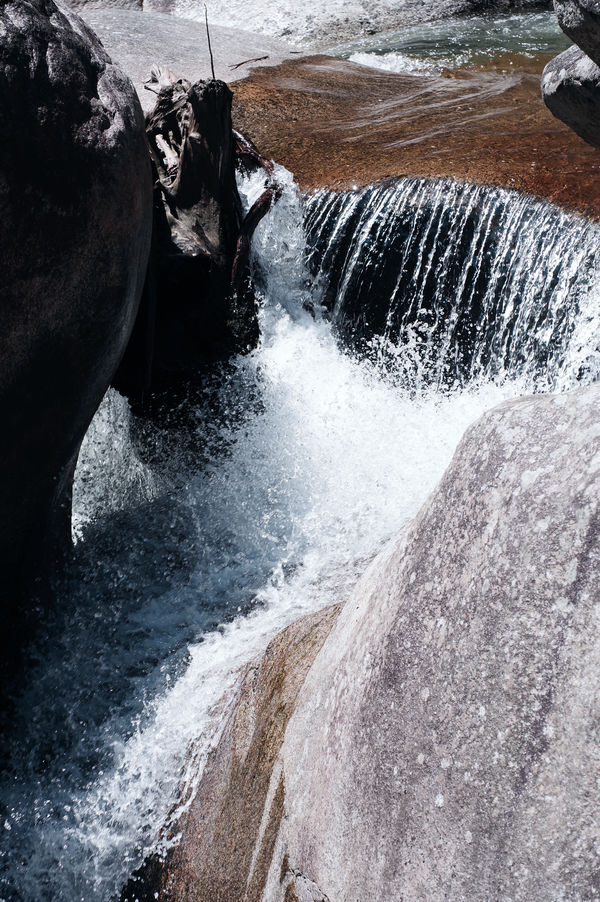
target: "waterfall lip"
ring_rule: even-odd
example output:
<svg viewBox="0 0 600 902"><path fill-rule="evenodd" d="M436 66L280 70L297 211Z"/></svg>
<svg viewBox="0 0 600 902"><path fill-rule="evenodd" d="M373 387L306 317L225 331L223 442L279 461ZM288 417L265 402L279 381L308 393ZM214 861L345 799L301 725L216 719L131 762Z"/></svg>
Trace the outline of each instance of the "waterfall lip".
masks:
<svg viewBox="0 0 600 902"><path fill-rule="evenodd" d="M455 186L466 188L481 188L496 192L508 198L526 198L536 204L545 205L560 215L564 215L567 219L594 224L598 222L598 218L580 210L566 211L560 206L536 194L531 193L519 187L500 186L491 181L480 181L449 175L418 176L420 175L390 175L381 177L370 182L357 184L347 187L308 186L301 191L302 197L307 201L317 198L352 195L361 196L378 189L392 189L403 183L420 183L434 187L438 185Z"/></svg>
<svg viewBox="0 0 600 902"><path fill-rule="evenodd" d="M402 384L450 387L489 378L501 382L523 376L533 389L573 385L583 372L600 376L600 318L596 309L600 290L600 273L596 255L600 244L600 225L584 216L564 213L554 205L513 190L449 179L386 179L347 192L319 191L305 194L308 259L315 282L342 344L396 372Z"/></svg>

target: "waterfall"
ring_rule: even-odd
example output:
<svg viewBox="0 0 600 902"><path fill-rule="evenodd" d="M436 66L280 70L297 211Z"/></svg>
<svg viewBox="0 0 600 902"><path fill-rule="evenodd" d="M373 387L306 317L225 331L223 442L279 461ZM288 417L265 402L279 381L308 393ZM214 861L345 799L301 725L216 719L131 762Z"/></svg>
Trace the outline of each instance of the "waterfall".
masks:
<svg viewBox="0 0 600 902"><path fill-rule="evenodd" d="M600 227L587 219L563 213L551 204L506 190L450 181L410 178L343 193L320 191L307 198L305 217L309 266L318 287L318 296L344 343L396 367L407 382L445 385L526 375L531 388L553 388L583 378L596 378L599 372L600 320L598 290ZM585 336L577 333L585 320Z"/></svg>
<svg viewBox="0 0 600 902"><path fill-rule="evenodd" d="M109 393L85 442L76 477L78 541L75 564L35 645L10 727L1 724L0 899L21 902L109 902L147 853L163 848L177 830L178 796L182 783L192 792L220 729L237 670L262 651L273 634L302 615L346 598L369 560L414 516L443 473L464 430L491 405L548 383L558 389L595 378L598 341L595 253L599 227L513 193L441 182L410 180L342 194L322 192L302 200L288 172L277 169L285 193L256 231L253 250L256 280L263 295L261 346L234 361L195 395L185 417L205 438L200 462L171 440L166 477L152 460L143 462L128 430L133 418L123 399ZM263 187L257 177L246 187L250 195ZM145 426L145 445L154 442Z"/></svg>

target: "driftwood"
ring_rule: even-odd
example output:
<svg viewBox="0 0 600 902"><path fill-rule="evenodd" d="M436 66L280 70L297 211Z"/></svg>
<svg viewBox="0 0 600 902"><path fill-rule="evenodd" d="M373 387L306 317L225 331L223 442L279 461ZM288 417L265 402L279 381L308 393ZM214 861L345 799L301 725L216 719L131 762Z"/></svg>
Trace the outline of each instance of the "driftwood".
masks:
<svg viewBox="0 0 600 902"><path fill-rule="evenodd" d="M212 79L215 80L214 60L212 49L210 34L208 19L208 12L206 4L204 5L205 13L205 20L208 46L210 58L211 67Z"/></svg>
<svg viewBox="0 0 600 902"><path fill-rule="evenodd" d="M155 64L151 69L150 77L144 84L144 88L158 95L163 88L167 88L171 85L177 82L177 76L169 68L160 66Z"/></svg>
<svg viewBox="0 0 600 902"><path fill-rule="evenodd" d="M115 386L134 399L189 379L207 362L226 358L255 346L258 339L257 306L250 273L249 252L253 231L281 193L272 163L263 157L253 143L231 128L231 91L223 82L212 80L192 84L164 68L155 66L145 87L157 93L156 105L146 118L146 131L155 176L154 239L146 294L132 341ZM246 171L265 171L265 190L244 217L235 179L236 164Z"/></svg>
<svg viewBox="0 0 600 902"><path fill-rule="evenodd" d="M241 67L241 66L255 62L263 61L269 59L269 55L265 55L259 57L248 59L232 65L228 65L231 70L235 70Z"/></svg>

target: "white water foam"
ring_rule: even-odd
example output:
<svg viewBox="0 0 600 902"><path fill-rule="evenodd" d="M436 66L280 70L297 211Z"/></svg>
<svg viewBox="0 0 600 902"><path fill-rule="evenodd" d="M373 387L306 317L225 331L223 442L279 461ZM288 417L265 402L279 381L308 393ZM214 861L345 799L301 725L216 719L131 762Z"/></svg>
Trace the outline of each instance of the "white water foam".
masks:
<svg viewBox="0 0 600 902"><path fill-rule="evenodd" d="M289 41L312 48L331 46L334 42L345 39L356 39L361 35L425 21L439 16L439 8L432 4L429 8L420 0L314 0L309 4L301 4L292 0L282 0L275 4L266 0L209 0L207 7L210 22L218 25L243 27L247 31L285 38ZM175 0L173 10L174 14L180 17L204 21L204 4L196 0ZM457 0L446 0L444 13L448 16L462 9L463 4Z"/></svg>
<svg viewBox="0 0 600 902"><path fill-rule="evenodd" d="M136 696L128 708L138 711L125 726L108 711L100 731L80 741L100 744L106 763L83 782L61 772L60 758L48 778L42 775L31 797L14 790L6 823L11 830L26 829L34 836L26 852L12 856L13 868L4 886L18 886L20 899L103 902L115 896L128 876L149 852L163 849L167 837L177 833L179 793L188 804L235 692L237 670L262 651L277 631L300 616L346 598L365 565L418 510L443 473L465 428L489 407L524 390L524 383L483 383L452 392L405 391L373 364L342 353L327 323L302 309L310 294L310 278L303 264L302 203L289 175L280 169L277 176L286 183L284 195L257 231L254 244L258 273L267 300L262 312L263 339L258 350L236 362L236 378L260 399L250 415L222 428L227 452L215 456L206 468L189 476L184 499L200 538L192 571L170 585L136 616L143 620L129 641L140 642L141 629L157 647L165 619L185 618L220 592L235 596L241 583L255 594L253 608L189 644L184 664L174 671L163 662L157 691L140 677L131 683ZM138 482L143 502L150 485L131 445L119 443L127 449L126 486ZM83 478L96 451L92 439L78 473L82 521L86 518ZM66 657L84 637L68 624L62 652ZM105 408L91 435L107 434ZM95 486L89 503L98 511L99 486ZM259 581L251 567L257 558L263 562ZM113 613L108 610L96 612L103 624ZM257 178L250 184L250 194L261 189ZM107 482L115 482L115 472L107 471ZM115 486L103 486L110 498ZM59 665L58 681L66 678Z"/></svg>
<svg viewBox="0 0 600 902"><path fill-rule="evenodd" d="M150 501L158 496L162 489L155 474L140 461L133 448L130 435L131 415L127 401L113 389L109 389L90 426L82 444L73 491L72 518L73 537L76 542L80 540L86 527L100 516L123 509L141 500Z"/></svg>
<svg viewBox="0 0 600 902"><path fill-rule="evenodd" d="M401 74L430 74L447 69L488 66L495 63L509 69L513 64L510 54L532 58L539 54L558 54L569 46L569 41L561 31L553 11L485 14L458 18L446 18L431 22L420 21L416 26L354 38L350 43L336 47L331 52L360 64Z"/></svg>
<svg viewBox="0 0 600 902"><path fill-rule="evenodd" d="M443 69L444 65L451 66L456 65L456 61L440 61L434 63L397 51L392 51L387 53L357 52L350 55L350 61L364 66L398 74L417 75L430 75L438 73Z"/></svg>
<svg viewBox="0 0 600 902"><path fill-rule="evenodd" d="M253 508L247 529L263 529L262 539L269 539L270 516L277 515L282 491L292 509L292 524L282 543L280 560L258 596L259 607L190 648L188 670L157 702L148 724L116 748L115 765L76 805L78 824L73 838L88 851L92 869L89 878L99 899L109 884L113 890L147 852L162 846L157 827L166 821L171 834L180 810L172 808L183 785L182 797L189 800L223 720L223 695L232 692L237 670L263 649L276 632L300 616L346 597L369 558L415 513L444 470L463 431L479 414L515 390L486 385L453 397L430 394L417 399L406 397L374 370L340 353L327 323L312 320L297 304L304 292L305 276L300 260L303 247L300 200L288 180L286 195L255 237L270 303L263 313L263 342L258 351L237 365L252 372L262 385L264 412L239 435L229 458L211 473L212 491L229 517L243 516L238 494ZM187 759L190 744L195 743L196 755ZM291 577L285 573L292 562L296 568Z"/></svg>

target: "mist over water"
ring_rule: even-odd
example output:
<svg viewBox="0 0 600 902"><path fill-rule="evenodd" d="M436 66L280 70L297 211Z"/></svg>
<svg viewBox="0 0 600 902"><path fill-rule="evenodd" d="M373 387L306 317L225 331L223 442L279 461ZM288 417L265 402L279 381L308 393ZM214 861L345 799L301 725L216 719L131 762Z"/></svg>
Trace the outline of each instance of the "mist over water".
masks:
<svg viewBox="0 0 600 902"><path fill-rule="evenodd" d="M113 392L108 394L88 435L78 468L74 503L77 544L72 567L58 590L58 602L34 648L14 719L2 742L7 764L1 792L0 899L105 902L117 896L123 883L148 852L164 846L177 831L177 799L182 783L192 793L203 761L219 735L223 712L232 698L236 670L258 653L278 630L301 615L346 598L367 562L418 510L443 473L465 428L492 405L536 388L539 372L528 357L511 369L481 370L452 382L423 377L431 358L407 346L413 364L406 365L401 341L392 355L355 353L321 305L327 294L327 279L349 272L351 262L375 253L373 241L386 241L387 256L402 218L390 219L380 197L380 222L367 231L344 214L350 195L309 200L306 211L288 173L278 170L286 191L254 236L256 278L263 296L261 347L223 370L220 381L194 396L191 421L197 423L199 460L190 465L189 446L178 460L171 441L169 461L145 452L126 402ZM570 328L560 333L560 389L596 377L593 367L580 364L598 351L596 272L590 266L573 294ZM535 262L542 284L559 240L564 265L580 259L582 228L591 249L598 236L584 220L564 216L554 238L549 231ZM326 243L347 261L314 269L317 240L307 256L304 216L332 228ZM549 211L535 208L505 262L509 270L517 265L526 241ZM413 206L415 217L431 200L432 185ZM521 287L511 300L515 309L529 302ZM244 185L249 197L262 188L259 178ZM523 201L504 192L506 209ZM422 233L431 242L433 225Z"/></svg>

